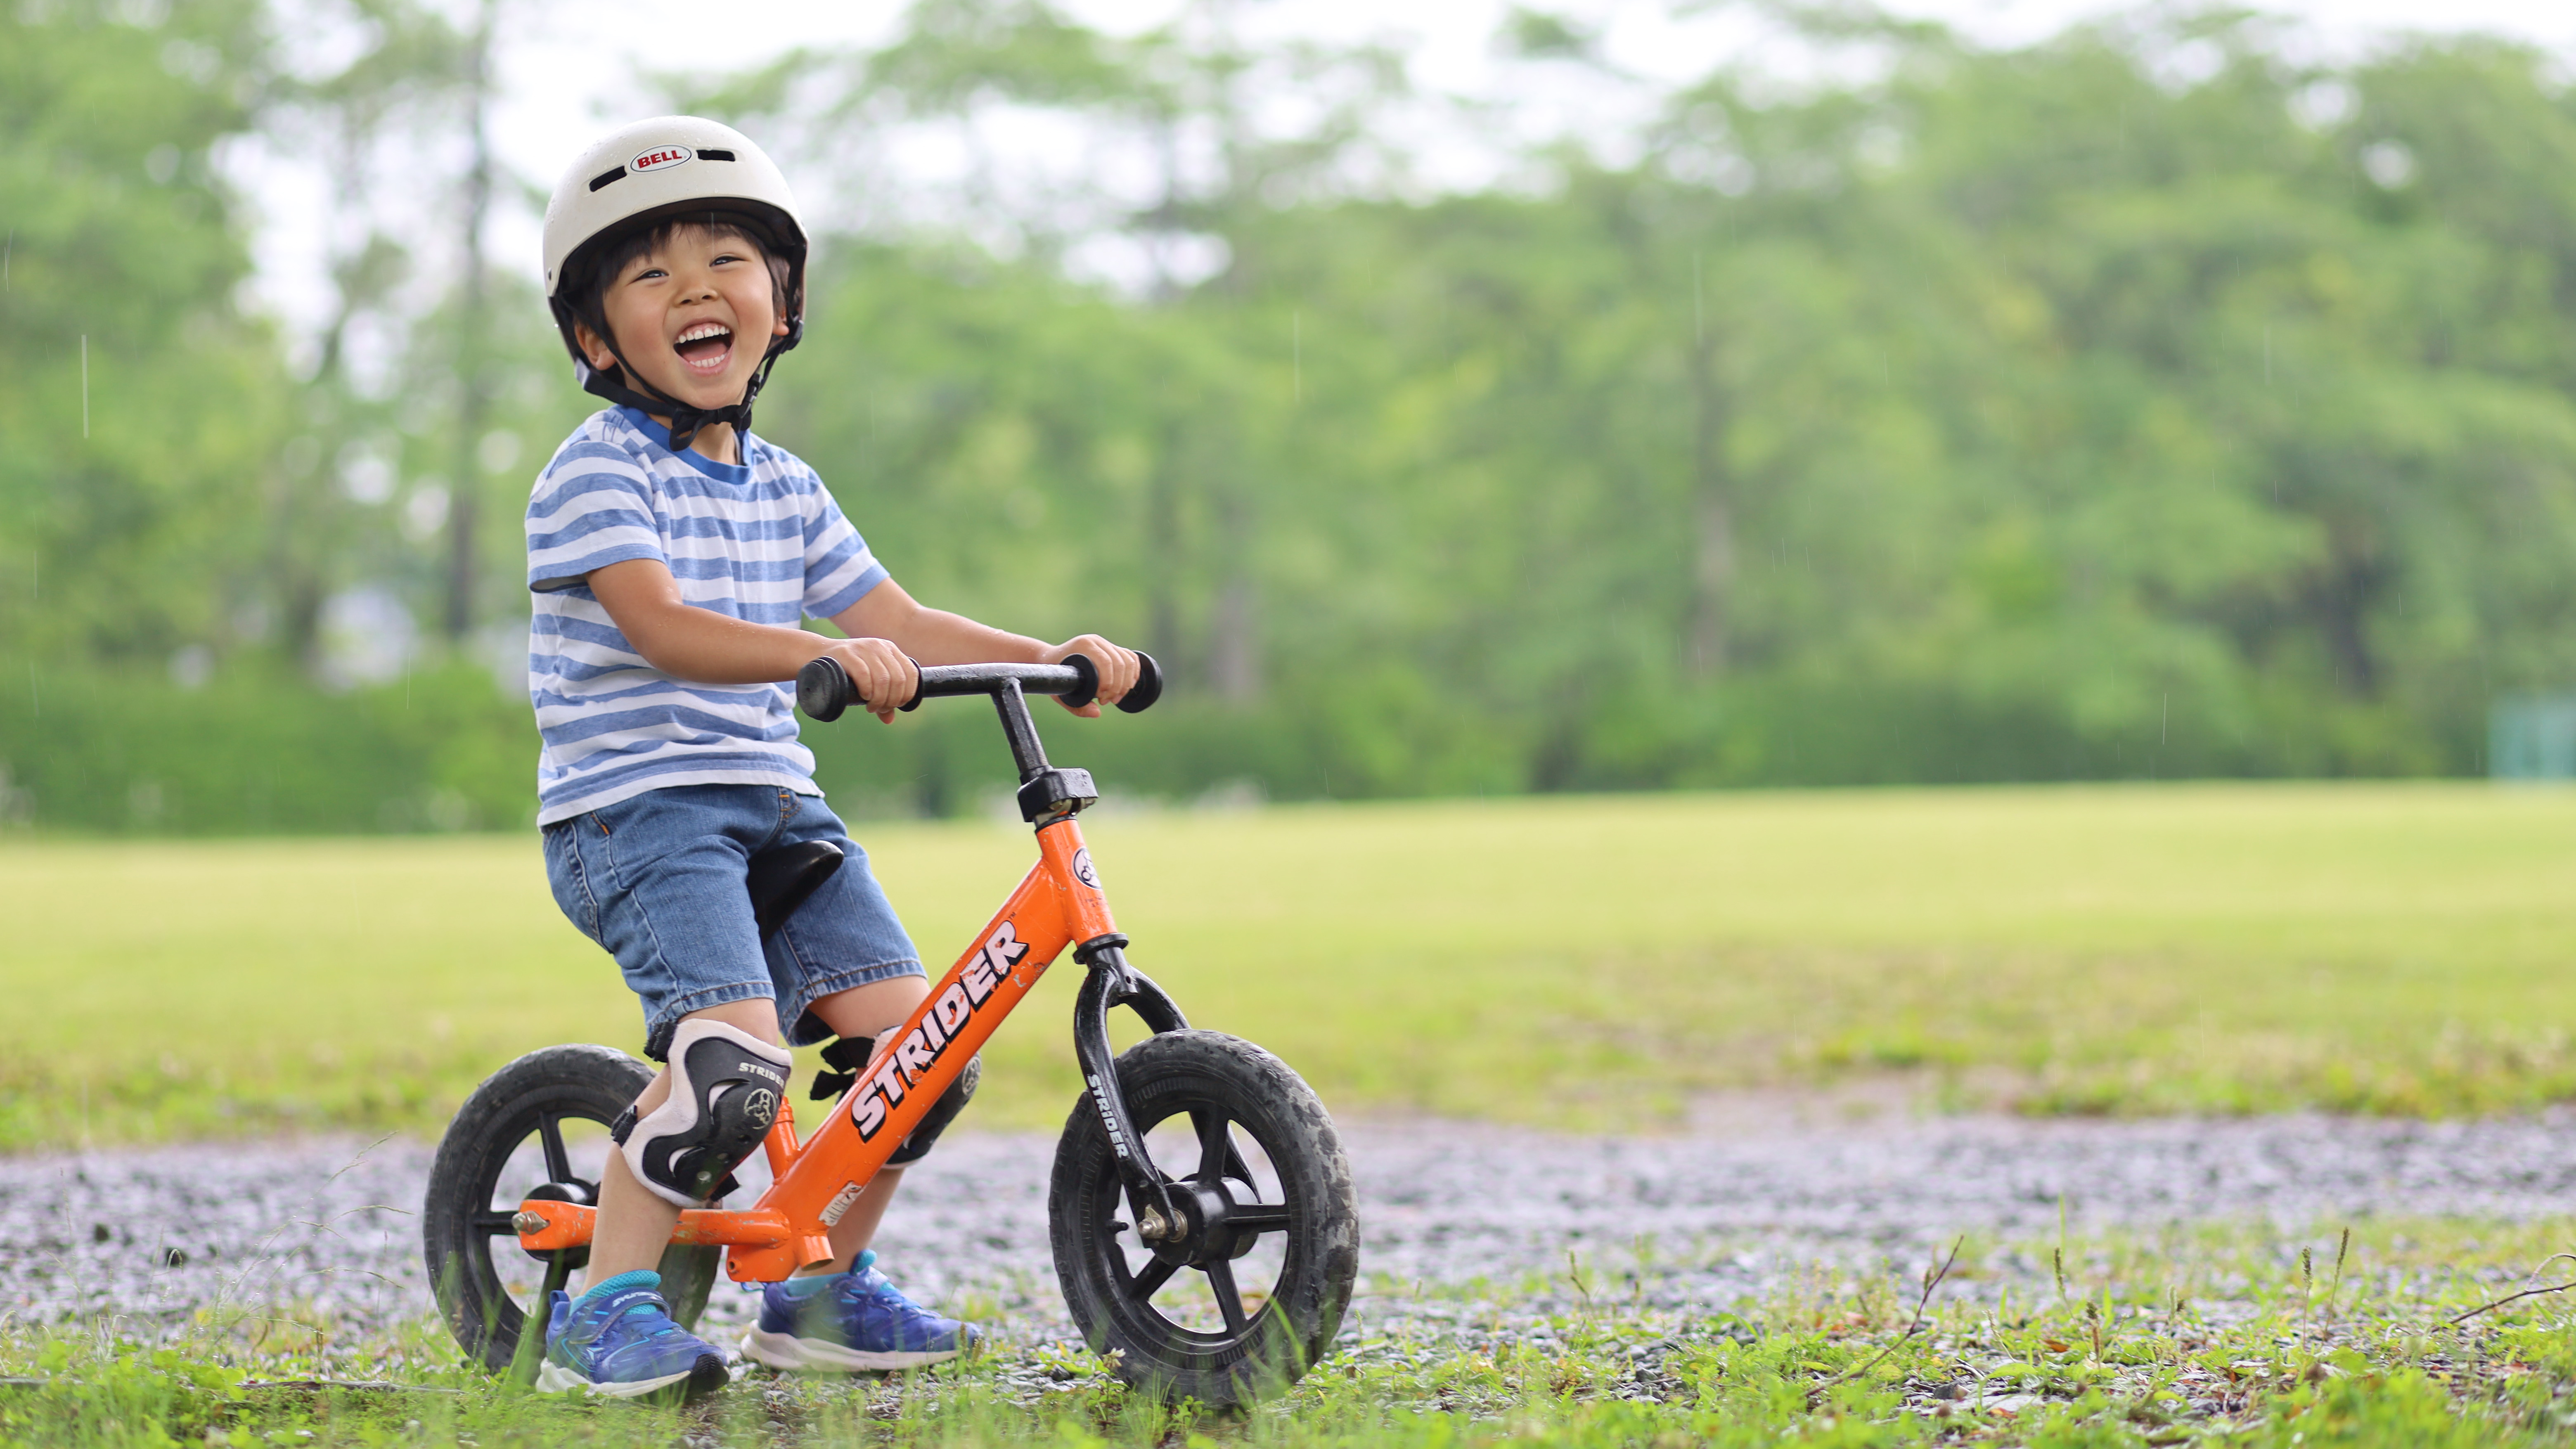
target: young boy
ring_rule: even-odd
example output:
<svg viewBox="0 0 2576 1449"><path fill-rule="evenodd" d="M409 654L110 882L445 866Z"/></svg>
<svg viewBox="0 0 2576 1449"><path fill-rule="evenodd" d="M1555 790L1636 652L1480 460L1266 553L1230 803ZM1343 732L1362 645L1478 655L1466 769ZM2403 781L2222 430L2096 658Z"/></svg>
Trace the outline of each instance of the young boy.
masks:
<svg viewBox="0 0 2576 1449"><path fill-rule="evenodd" d="M887 575L809 467L747 430L769 366L801 336L806 237L783 177L747 137L709 120L670 116L626 127L587 151L556 188L544 225L547 294L587 389L614 404L578 427L536 481L526 520L531 620L530 689L544 741L539 777L545 857L557 902L580 929L613 954L644 1009L647 1056L668 1062L613 1133L584 1293L553 1301L542 1387L629 1397L680 1383L699 1393L728 1381L726 1356L672 1321L655 1270L678 1216L756 1148L791 1062L779 1044L874 1036L904 1020L928 987L916 950L813 781L785 683L817 655L835 658L882 721L913 696L915 663L1095 661L1103 703L1117 701L1137 680L1136 656L1092 634L1052 646L919 605ZM831 1230L834 1258L768 1290L746 1350L773 1366L884 1370L944 1360L975 1343L978 1331L914 1305L873 1269L867 1246L902 1175L890 1166ZM816 839L838 845L848 861L764 944L745 887L748 859L765 848ZM834 642L797 627L803 617L828 618L850 637Z"/></svg>

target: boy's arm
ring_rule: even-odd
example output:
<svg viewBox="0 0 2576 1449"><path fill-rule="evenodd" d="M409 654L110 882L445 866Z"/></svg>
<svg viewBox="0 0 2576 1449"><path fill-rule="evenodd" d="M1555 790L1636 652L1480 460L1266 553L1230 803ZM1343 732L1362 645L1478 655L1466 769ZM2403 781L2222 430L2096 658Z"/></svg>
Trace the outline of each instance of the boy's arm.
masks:
<svg viewBox="0 0 2576 1449"><path fill-rule="evenodd" d="M757 624L687 604L666 564L658 559L630 559L590 571L585 581L620 631L651 666L675 678L708 684L772 683L792 680L805 663L827 653L840 662L870 711L886 720L915 690L915 673L899 648L883 639L830 640L797 628Z"/></svg>
<svg viewBox="0 0 2576 1449"><path fill-rule="evenodd" d="M1134 653L1089 633L1056 645L995 629L960 615L922 605L889 578L831 620L853 641L888 641L918 662L931 665L994 662L1055 664L1078 652L1091 659L1099 675L1099 700L1074 712L1087 717L1097 717L1100 704L1114 704L1134 686L1141 671Z"/></svg>
<svg viewBox="0 0 2576 1449"><path fill-rule="evenodd" d="M832 641L800 629L751 623L687 604L667 566L659 559L630 559L591 571L585 581L621 632L651 666L673 677L714 685L789 681L811 659L828 654L841 664L869 710L885 720L915 692L915 675L908 654L926 663L1005 662L1055 663L1078 651L1093 659L1101 676L1101 699L1113 703L1133 686L1139 670L1132 653L1089 634L1056 646L989 628L957 615L923 607L886 579L832 621L852 638ZM1097 715L1096 705L1077 712Z"/></svg>

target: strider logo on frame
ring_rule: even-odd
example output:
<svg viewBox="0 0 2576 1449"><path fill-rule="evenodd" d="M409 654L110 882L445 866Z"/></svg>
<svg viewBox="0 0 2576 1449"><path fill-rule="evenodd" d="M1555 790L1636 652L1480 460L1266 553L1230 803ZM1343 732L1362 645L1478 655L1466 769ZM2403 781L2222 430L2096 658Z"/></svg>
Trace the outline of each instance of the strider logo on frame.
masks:
<svg viewBox="0 0 2576 1449"><path fill-rule="evenodd" d="M1077 850L1072 858L1071 867L1072 873L1083 885L1099 890L1099 882L1089 850L1085 847Z"/></svg>
<svg viewBox="0 0 2576 1449"><path fill-rule="evenodd" d="M1029 946L1018 940L1012 922L1002 922L960 975L932 1003L921 1024L880 1055L881 1066L852 1092L850 1113L863 1141L871 1140L909 1088L940 1059L965 1023L985 1005L1003 978L1028 954Z"/></svg>

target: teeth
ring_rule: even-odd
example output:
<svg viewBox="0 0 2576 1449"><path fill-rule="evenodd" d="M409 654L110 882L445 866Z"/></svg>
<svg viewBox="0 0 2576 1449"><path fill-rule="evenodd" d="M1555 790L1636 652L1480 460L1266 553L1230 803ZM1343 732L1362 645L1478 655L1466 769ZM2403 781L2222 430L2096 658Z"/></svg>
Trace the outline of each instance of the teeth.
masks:
<svg viewBox="0 0 2576 1449"><path fill-rule="evenodd" d="M675 341L675 345L713 337L730 337L730 330L721 325L710 322L699 324L683 332Z"/></svg>

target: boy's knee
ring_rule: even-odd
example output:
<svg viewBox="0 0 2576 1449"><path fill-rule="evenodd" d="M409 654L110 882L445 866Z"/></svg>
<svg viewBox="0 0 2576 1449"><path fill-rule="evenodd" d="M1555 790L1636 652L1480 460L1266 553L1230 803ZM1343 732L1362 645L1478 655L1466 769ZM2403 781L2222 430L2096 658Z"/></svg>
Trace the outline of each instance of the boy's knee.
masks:
<svg viewBox="0 0 2576 1449"><path fill-rule="evenodd" d="M667 1019L647 1032L646 1055L656 1060L667 1060L672 1050L677 1034L691 1023L706 1022L719 1024L767 1043L779 1042L780 1032L775 1000L762 996L722 1002Z"/></svg>
<svg viewBox="0 0 2576 1449"><path fill-rule="evenodd" d="M793 1057L770 1036L765 1040L709 1014L696 1012L679 1026L671 1042L669 1069L653 1084L663 1092L658 1104L648 1105L652 1087L612 1126L611 1133L636 1178L659 1198L684 1208L706 1200L728 1180L733 1169L760 1147L782 1104Z"/></svg>
<svg viewBox="0 0 2576 1449"><path fill-rule="evenodd" d="M721 1003L687 1013L681 1019L681 1025L702 1021L717 1022L767 1042L776 1043L780 1034L775 1000L767 997L750 997Z"/></svg>

